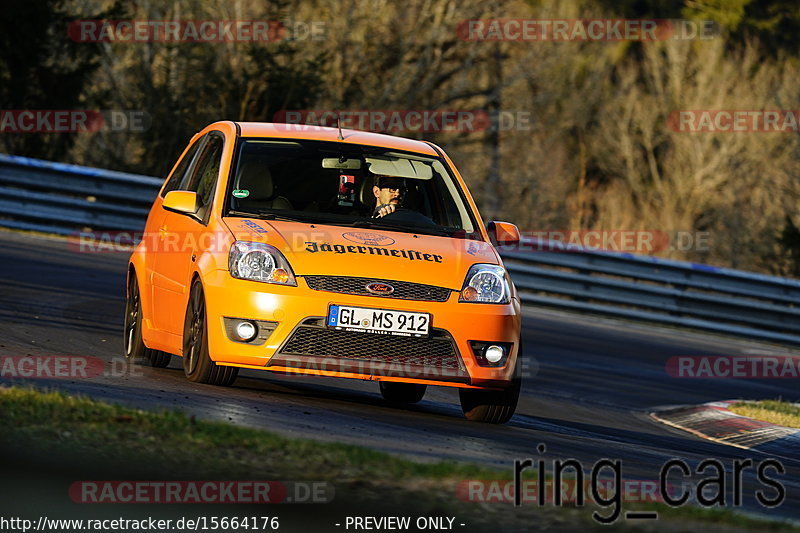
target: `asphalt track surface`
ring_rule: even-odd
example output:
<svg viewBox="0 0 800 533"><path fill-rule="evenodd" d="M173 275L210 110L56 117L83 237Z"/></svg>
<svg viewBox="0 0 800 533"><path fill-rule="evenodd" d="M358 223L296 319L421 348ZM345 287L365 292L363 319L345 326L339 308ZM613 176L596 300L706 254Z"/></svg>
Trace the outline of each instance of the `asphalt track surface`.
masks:
<svg viewBox="0 0 800 533"><path fill-rule="evenodd" d="M186 382L177 356L166 369L124 365L121 344L126 253L80 253L64 240L0 231L0 356L51 355L97 356L109 362L113 375L82 380L34 380L36 384L145 409L178 408L199 417L266 429L289 436L362 445L424 461L447 459L487 464L512 472L513 459L544 459L549 466L554 459L578 458L588 469L600 458L621 459L625 479L657 480L660 468L668 460L679 457L692 466L713 457L729 467L735 459L763 460L768 456L711 442L656 423L647 416L654 408L740 398L800 400L800 388L796 379L679 379L668 376L665 367L668 357L682 355L746 355L790 353L779 347L709 335L526 308L523 323L526 378L517 414L507 425L495 426L472 423L462 417L455 390L433 386L420 404L409 408L392 407L381 400L376 383L325 378L279 376L259 371L242 371L232 389ZM786 487L786 501L775 509L764 509L754 499L754 490L766 488L746 471L743 511L800 521L800 458L781 458L787 474L772 474ZM540 442L547 446L544 455L535 450Z"/></svg>

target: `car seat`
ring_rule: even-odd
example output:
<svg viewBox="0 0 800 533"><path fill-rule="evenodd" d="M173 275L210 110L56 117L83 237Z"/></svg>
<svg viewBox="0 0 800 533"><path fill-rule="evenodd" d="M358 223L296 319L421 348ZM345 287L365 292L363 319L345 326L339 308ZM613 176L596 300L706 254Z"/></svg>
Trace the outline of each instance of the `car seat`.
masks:
<svg viewBox="0 0 800 533"><path fill-rule="evenodd" d="M364 216L372 216L372 213L376 205L376 201L373 189L375 182L375 176L371 174L367 174L362 177L358 186L358 191L356 197L364 210L367 214Z"/></svg>
<svg viewBox="0 0 800 533"><path fill-rule="evenodd" d="M248 197L238 199L238 205L241 209L256 208L268 208L280 210L289 210L293 209L291 202L283 196L279 196L274 185L272 175L266 162L262 159L250 159L240 168L237 189L249 191Z"/></svg>

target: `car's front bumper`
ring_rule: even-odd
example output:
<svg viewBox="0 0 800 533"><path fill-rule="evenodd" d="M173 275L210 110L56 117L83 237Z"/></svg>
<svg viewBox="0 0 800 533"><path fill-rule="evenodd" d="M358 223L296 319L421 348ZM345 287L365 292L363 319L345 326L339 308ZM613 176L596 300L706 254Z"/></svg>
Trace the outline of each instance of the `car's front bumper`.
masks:
<svg viewBox="0 0 800 533"><path fill-rule="evenodd" d="M458 386L503 387L511 381L517 359L520 325L519 303L515 300L505 305L458 303L458 292L453 292L446 302L434 302L337 293L310 289L302 275L297 278L298 287L291 287L234 279L224 270L216 270L203 279L209 322L209 350L211 358L217 363L279 371L369 379L430 383ZM330 304L431 313L432 329L430 338L418 338L335 331L324 326ZM277 327L261 346L231 341L224 326L224 317L277 322ZM469 341L510 342L512 349L503 367L485 367L478 364Z"/></svg>

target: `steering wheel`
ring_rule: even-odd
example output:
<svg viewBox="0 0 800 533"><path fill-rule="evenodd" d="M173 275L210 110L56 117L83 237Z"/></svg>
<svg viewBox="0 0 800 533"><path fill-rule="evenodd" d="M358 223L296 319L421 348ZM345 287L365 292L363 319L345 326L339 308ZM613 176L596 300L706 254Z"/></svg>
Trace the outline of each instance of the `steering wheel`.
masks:
<svg viewBox="0 0 800 533"><path fill-rule="evenodd" d="M382 217L377 216L380 210L393 204L385 203L387 204L381 204L376 207L373 211L372 216L374 218L384 218L395 215L399 211L407 209L403 207L396 206L394 211Z"/></svg>
<svg viewBox="0 0 800 533"><path fill-rule="evenodd" d="M435 222L426 216L412 209L397 206L394 211L378 219L379 220L386 219L395 222L424 226L438 226ZM377 213L380 208L385 207L386 203L377 207L374 213Z"/></svg>

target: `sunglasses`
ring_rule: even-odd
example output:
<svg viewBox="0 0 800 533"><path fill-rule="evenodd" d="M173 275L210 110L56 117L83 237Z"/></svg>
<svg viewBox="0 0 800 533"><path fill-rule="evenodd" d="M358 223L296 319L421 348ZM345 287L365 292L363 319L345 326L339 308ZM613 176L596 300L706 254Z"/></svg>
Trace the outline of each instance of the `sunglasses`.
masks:
<svg viewBox="0 0 800 533"><path fill-rule="evenodd" d="M402 181L395 179L385 179L381 180L379 179L378 183L378 187L381 189L406 190L407 188L406 184Z"/></svg>

